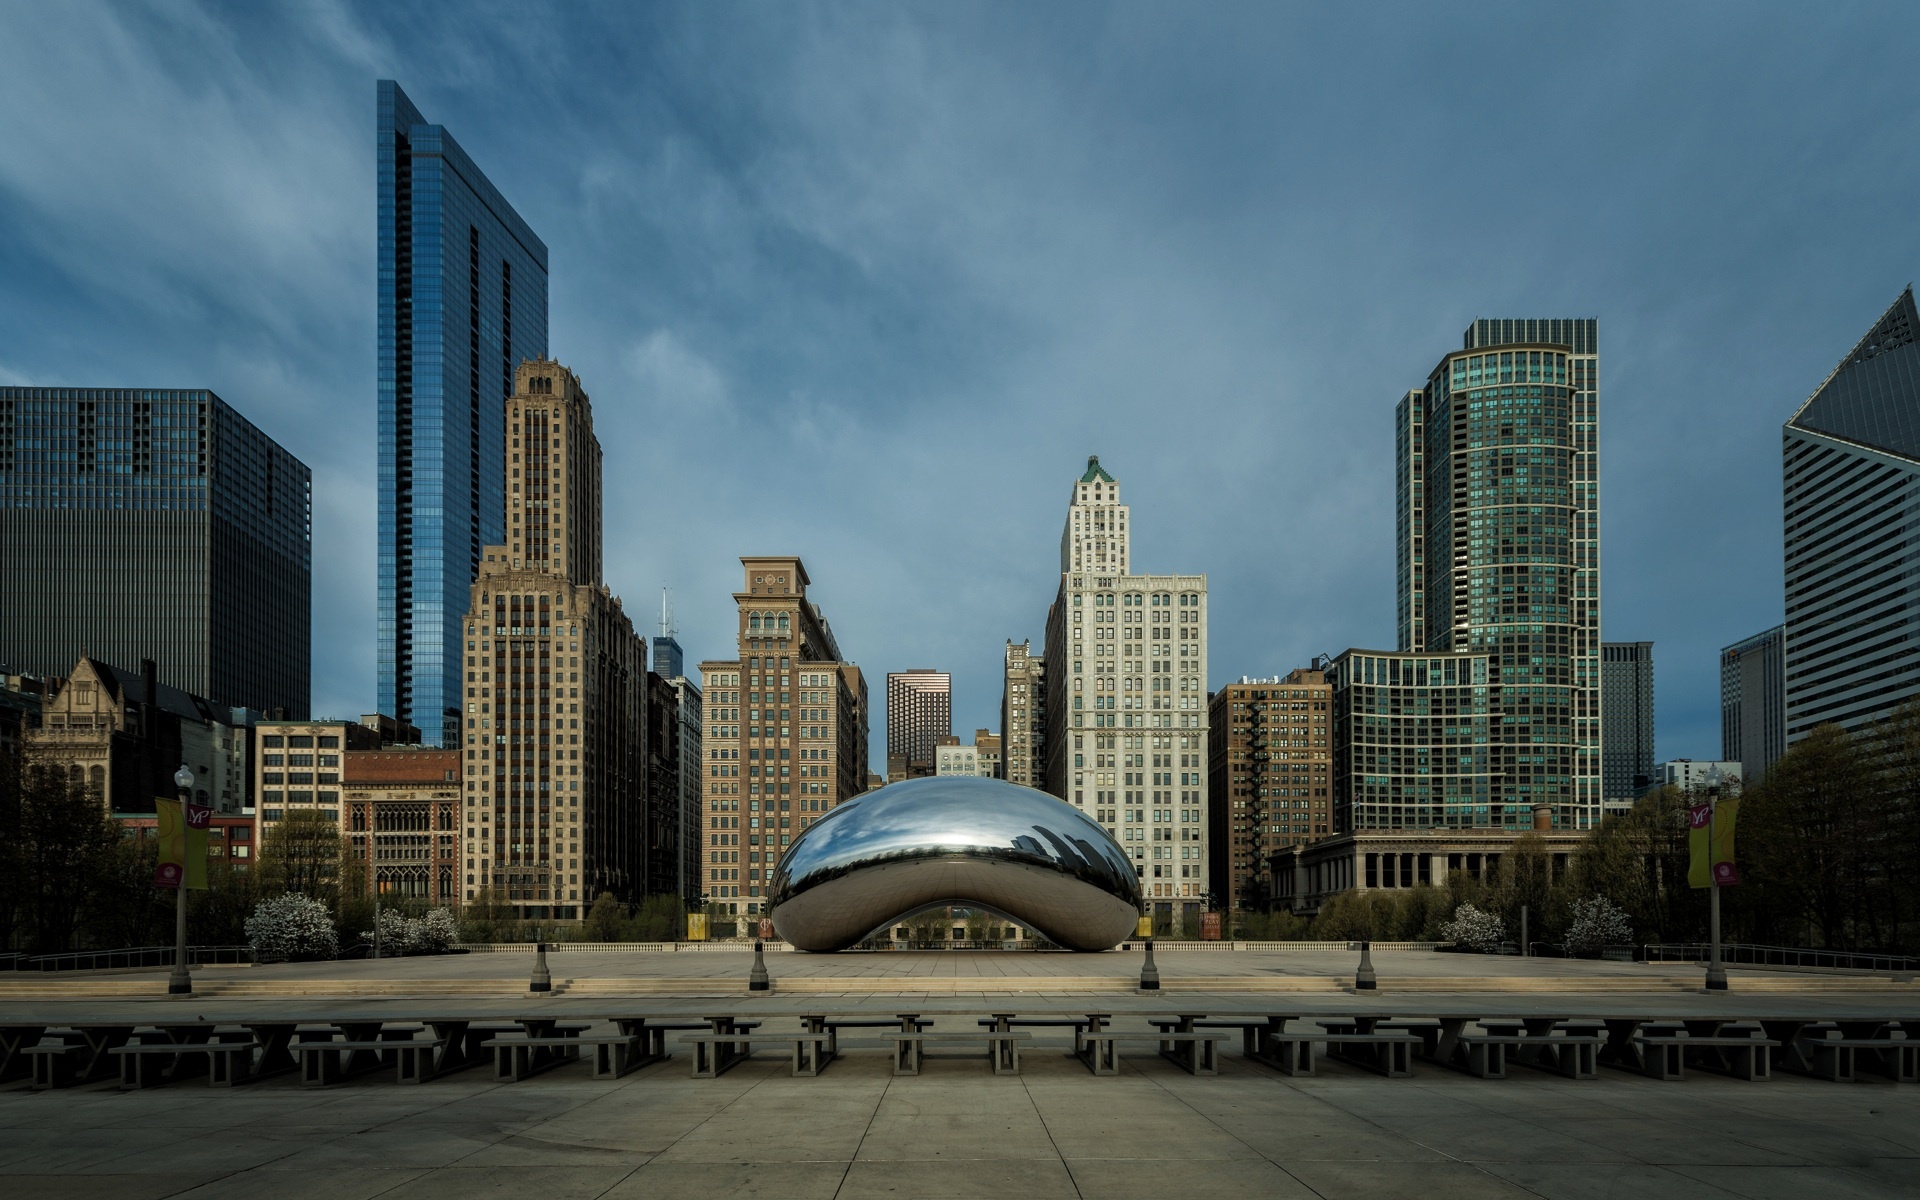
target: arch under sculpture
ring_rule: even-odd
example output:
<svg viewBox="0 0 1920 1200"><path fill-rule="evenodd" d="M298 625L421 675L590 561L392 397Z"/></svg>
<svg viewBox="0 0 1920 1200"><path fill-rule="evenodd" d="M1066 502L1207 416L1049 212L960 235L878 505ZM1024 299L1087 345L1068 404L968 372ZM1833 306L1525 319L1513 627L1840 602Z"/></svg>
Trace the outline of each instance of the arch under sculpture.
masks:
<svg viewBox="0 0 1920 1200"><path fill-rule="evenodd" d="M940 904L985 907L1031 928L1063 947L1084 951L1108 950L1134 932L1140 905L1140 886L1133 867L1111 835L1081 812L1043 792L991 779L947 776L894 783L843 804L799 836L782 859L769 887L771 915L776 933L801 950L842 950L912 913Z"/></svg>

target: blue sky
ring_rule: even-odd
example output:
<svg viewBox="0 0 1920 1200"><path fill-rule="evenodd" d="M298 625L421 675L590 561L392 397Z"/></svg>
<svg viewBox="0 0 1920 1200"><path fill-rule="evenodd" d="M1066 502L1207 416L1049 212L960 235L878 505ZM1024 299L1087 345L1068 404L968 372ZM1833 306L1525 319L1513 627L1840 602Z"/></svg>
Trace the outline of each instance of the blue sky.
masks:
<svg viewBox="0 0 1920 1200"><path fill-rule="evenodd" d="M1899 5L718 4L110 4L0 0L0 383L213 388L314 468L315 711L351 716L373 706L375 79L396 77L429 119L446 124L551 248L551 349L583 377L606 453L608 580L647 633L669 586L691 658L728 655L738 554L800 552L842 645L879 691L887 670L930 665L954 672L956 731L996 725L1003 639L1041 638L1070 482L1097 452L1134 508L1136 570L1210 575L1213 683L1304 665L1314 654L1393 645L1392 406L1480 316L1598 316L1601 330L1604 636L1656 642L1660 757L1718 756L1717 647L1781 620L1779 426L1915 273L1920 166L1912 76L1920 28Z"/></svg>

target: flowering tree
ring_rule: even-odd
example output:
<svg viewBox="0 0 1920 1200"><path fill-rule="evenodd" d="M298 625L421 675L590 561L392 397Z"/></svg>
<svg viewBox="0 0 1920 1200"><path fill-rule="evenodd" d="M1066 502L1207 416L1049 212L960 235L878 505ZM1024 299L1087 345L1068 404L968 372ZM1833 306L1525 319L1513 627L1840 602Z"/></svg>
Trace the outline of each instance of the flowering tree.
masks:
<svg viewBox="0 0 1920 1200"><path fill-rule="evenodd" d="M1571 955L1598 953L1603 947L1629 944L1633 939L1633 931L1626 913L1605 897L1597 894L1574 904L1572 919L1565 935L1566 948Z"/></svg>
<svg viewBox="0 0 1920 1200"><path fill-rule="evenodd" d="M1453 918L1440 926L1439 931L1442 938L1464 947L1484 953L1498 950L1504 938L1504 924L1496 914L1483 911L1471 904L1461 904L1455 911Z"/></svg>
<svg viewBox="0 0 1920 1200"><path fill-rule="evenodd" d="M256 962L332 959L337 954L338 941L331 914L326 905L301 893L288 893L259 903L244 925Z"/></svg>
<svg viewBox="0 0 1920 1200"><path fill-rule="evenodd" d="M458 925L449 908L435 908L418 918L410 918L392 909L383 909L378 919L379 944L384 954L444 954L458 938ZM373 930L362 933L362 939L370 944L376 939Z"/></svg>

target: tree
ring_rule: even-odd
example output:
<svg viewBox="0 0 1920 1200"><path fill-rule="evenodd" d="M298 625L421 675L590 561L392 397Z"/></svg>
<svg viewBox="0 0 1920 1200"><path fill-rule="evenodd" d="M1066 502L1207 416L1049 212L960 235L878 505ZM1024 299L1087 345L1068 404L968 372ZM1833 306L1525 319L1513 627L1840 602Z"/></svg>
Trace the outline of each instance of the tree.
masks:
<svg viewBox="0 0 1920 1200"><path fill-rule="evenodd" d="M1504 939L1504 925L1497 914L1485 912L1470 904L1462 904L1454 914L1452 919L1441 926L1442 937L1464 947L1486 953L1498 951Z"/></svg>
<svg viewBox="0 0 1920 1200"><path fill-rule="evenodd" d="M338 940L331 911L326 904L298 893L288 893L260 902L245 925L256 962L317 960L334 958L338 951Z"/></svg>
<svg viewBox="0 0 1920 1200"><path fill-rule="evenodd" d="M1873 897L1887 869L1880 859L1888 814L1883 782L1863 746L1837 724L1819 725L1771 766L1763 783L1743 797L1738 830L1739 858L1749 864L1754 883L1769 894L1755 916L1785 921L1783 933L1803 944L1810 935L1832 949L1882 944L1884 924Z"/></svg>
<svg viewBox="0 0 1920 1200"><path fill-rule="evenodd" d="M582 941L610 943L622 940L626 912L610 891L601 891L587 913L582 931Z"/></svg>
<svg viewBox="0 0 1920 1200"><path fill-rule="evenodd" d="M93 792L57 764L28 762L8 765L0 785L6 811L0 814L7 835L0 840L8 849L3 871L11 894L7 903L16 943L39 954L70 950L102 872L110 868L123 833Z"/></svg>
<svg viewBox="0 0 1920 1200"><path fill-rule="evenodd" d="M1632 943L1633 931L1625 913L1603 896L1595 895L1574 904L1571 919L1563 941L1570 955L1597 954L1606 947L1626 945Z"/></svg>
<svg viewBox="0 0 1920 1200"><path fill-rule="evenodd" d="M621 936L626 940L646 942L664 942L681 940L684 934L686 911L684 901L676 894L657 894L644 898L625 923Z"/></svg>
<svg viewBox="0 0 1920 1200"><path fill-rule="evenodd" d="M260 856L260 868L266 890L273 892L298 893L323 902L331 908L339 899L342 868L341 843L336 822L311 809L289 809L283 818L268 830Z"/></svg>
<svg viewBox="0 0 1920 1200"><path fill-rule="evenodd" d="M908 932L909 947L925 949L944 947L948 942L948 930L951 921L945 906L917 912L903 922Z"/></svg>

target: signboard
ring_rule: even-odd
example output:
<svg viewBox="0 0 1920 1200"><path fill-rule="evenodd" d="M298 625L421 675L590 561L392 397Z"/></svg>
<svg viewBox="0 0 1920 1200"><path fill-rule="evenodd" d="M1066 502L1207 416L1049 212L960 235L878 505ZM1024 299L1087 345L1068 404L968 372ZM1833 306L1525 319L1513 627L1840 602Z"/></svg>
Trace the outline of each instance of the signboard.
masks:
<svg viewBox="0 0 1920 1200"><path fill-rule="evenodd" d="M1201 923L1201 936L1203 940L1220 940L1222 927L1221 914L1217 912L1207 912L1202 914Z"/></svg>
<svg viewBox="0 0 1920 1200"><path fill-rule="evenodd" d="M704 941L708 939L708 918L706 913L688 913L687 919L686 937L688 941Z"/></svg>
<svg viewBox="0 0 1920 1200"><path fill-rule="evenodd" d="M769 940L775 937L773 923L769 917L763 917L759 920L759 939L764 940Z"/></svg>
<svg viewBox="0 0 1920 1200"><path fill-rule="evenodd" d="M1153 923L1152 915L1144 915L1138 918L1136 936L1142 938L1152 937Z"/></svg>

